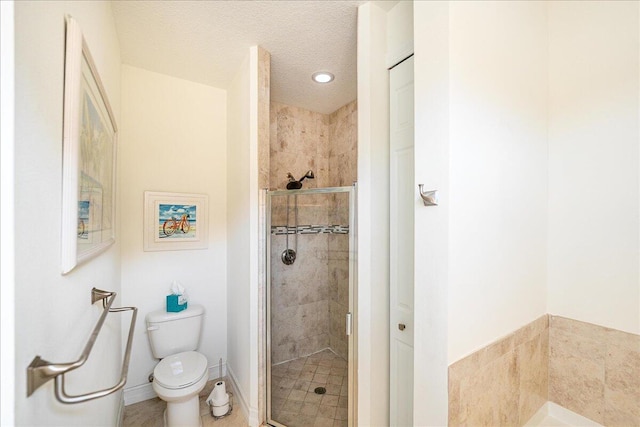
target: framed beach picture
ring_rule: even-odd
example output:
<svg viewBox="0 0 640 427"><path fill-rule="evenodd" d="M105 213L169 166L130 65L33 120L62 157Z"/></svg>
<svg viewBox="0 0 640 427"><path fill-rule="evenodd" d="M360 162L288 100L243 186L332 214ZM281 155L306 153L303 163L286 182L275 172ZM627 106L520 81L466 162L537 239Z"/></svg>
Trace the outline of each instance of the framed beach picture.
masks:
<svg viewBox="0 0 640 427"><path fill-rule="evenodd" d="M208 196L200 194L156 192L146 191L144 195L144 251L204 249L208 248Z"/></svg>
<svg viewBox="0 0 640 427"><path fill-rule="evenodd" d="M117 126L100 78L78 23L73 18L66 16L66 36L64 96L63 143L63 163L61 265L63 274L68 273L78 265L102 252L115 242L115 210L116 148Z"/></svg>

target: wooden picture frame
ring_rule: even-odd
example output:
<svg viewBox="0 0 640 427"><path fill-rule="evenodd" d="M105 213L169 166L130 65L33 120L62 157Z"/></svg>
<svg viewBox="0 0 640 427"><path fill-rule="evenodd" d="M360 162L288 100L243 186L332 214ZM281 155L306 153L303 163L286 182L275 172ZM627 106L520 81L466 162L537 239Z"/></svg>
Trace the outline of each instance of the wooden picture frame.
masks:
<svg viewBox="0 0 640 427"><path fill-rule="evenodd" d="M201 194L157 192L145 191L144 196L144 251L182 250L203 249L208 248L208 196Z"/></svg>
<svg viewBox="0 0 640 427"><path fill-rule="evenodd" d="M116 182L116 158L117 126L106 93L79 25L72 17L66 16L66 37L64 95L63 148L61 264L62 274L67 274L79 264L92 258L104 251L115 242Z"/></svg>

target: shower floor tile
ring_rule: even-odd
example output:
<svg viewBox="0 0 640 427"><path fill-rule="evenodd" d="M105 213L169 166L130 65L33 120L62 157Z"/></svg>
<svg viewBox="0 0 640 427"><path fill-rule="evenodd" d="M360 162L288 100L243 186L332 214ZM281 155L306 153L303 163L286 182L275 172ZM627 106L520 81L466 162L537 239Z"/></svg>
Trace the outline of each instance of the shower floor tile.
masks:
<svg viewBox="0 0 640 427"><path fill-rule="evenodd" d="M348 383L347 374L347 362L327 348L320 352L276 365L272 365L271 419L289 427L330 426L347 426ZM313 391L318 387L324 387L327 391L323 394L317 394Z"/></svg>

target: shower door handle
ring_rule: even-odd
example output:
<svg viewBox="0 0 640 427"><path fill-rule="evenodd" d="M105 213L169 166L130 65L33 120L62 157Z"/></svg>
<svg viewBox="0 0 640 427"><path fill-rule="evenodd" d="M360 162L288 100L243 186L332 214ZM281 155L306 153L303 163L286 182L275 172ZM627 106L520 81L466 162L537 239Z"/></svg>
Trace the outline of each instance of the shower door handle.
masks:
<svg viewBox="0 0 640 427"><path fill-rule="evenodd" d="M350 312L346 313L346 335L349 336L351 335L352 331L352 316Z"/></svg>

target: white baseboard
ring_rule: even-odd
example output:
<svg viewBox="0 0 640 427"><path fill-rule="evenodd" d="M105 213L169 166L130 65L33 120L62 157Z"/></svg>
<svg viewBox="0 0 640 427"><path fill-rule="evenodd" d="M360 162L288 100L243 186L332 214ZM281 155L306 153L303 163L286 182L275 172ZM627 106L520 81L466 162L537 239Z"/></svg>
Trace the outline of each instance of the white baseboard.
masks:
<svg viewBox="0 0 640 427"><path fill-rule="evenodd" d="M247 401L242 390L239 386L235 375L230 367L227 367L227 378L231 381L234 392L234 405L235 407L238 403L244 415L247 420L249 419L249 406Z"/></svg>
<svg viewBox="0 0 640 427"><path fill-rule="evenodd" d="M126 406L158 397L154 390L151 383L143 384L124 389L124 405ZM209 380L213 380L219 378L220 367L217 365L208 367L208 376ZM223 363L222 368L223 376L227 376L227 369L226 364Z"/></svg>
<svg viewBox="0 0 640 427"><path fill-rule="evenodd" d="M213 380L221 378L220 377L220 371L219 366L215 365L217 366L212 366L208 368L209 374L209 381ZM227 375L227 368L226 363L222 363L222 377L228 376Z"/></svg>
<svg viewBox="0 0 640 427"><path fill-rule="evenodd" d="M125 388L124 389L124 401L126 406L137 403L157 397L157 395L153 389L151 383Z"/></svg>
<svg viewBox="0 0 640 427"><path fill-rule="evenodd" d="M249 426L259 426L258 408L251 408L245 396L245 392L239 387L236 377L231 368L227 366L227 378L231 381L234 392L234 405L239 404L245 418L248 422Z"/></svg>

